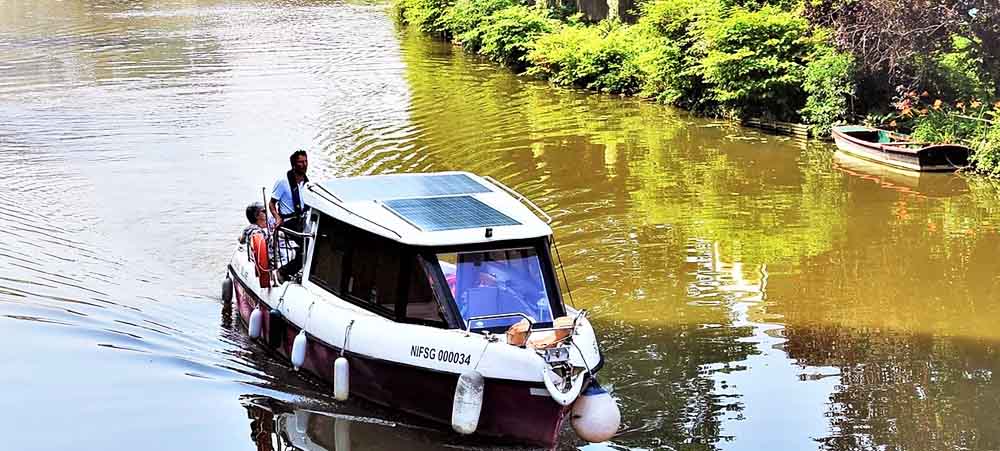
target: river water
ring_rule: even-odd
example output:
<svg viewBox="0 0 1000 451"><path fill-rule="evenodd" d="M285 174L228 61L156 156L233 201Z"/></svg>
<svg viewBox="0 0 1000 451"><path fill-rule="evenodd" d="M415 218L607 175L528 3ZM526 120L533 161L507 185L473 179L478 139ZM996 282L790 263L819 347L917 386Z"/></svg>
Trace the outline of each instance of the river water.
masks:
<svg viewBox="0 0 1000 451"><path fill-rule="evenodd" d="M623 407L623 432L610 443L583 449L992 450L1000 448L1000 327L1000 189L983 180L949 175L907 176L843 158L828 145L777 137L638 101L557 89L507 72L418 33L396 29L384 5L295 0L168 1L0 0L0 321L0 429L5 449L281 450L277 436L302 449L431 449L484 446L359 402L334 403L327 387L301 377L243 337L219 295L219 283L243 222L243 208L284 172L292 149L309 149L311 178L408 171L467 170L497 177L550 212L576 306L589 308L609 361L602 376ZM562 448L585 446L567 432Z"/></svg>

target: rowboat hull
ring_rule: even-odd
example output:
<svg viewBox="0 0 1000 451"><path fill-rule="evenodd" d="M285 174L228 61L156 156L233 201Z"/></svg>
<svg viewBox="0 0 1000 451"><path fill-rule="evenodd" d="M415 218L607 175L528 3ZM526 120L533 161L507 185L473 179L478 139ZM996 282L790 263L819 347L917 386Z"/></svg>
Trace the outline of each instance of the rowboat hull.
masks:
<svg viewBox="0 0 1000 451"><path fill-rule="evenodd" d="M856 157L904 170L922 172L948 172L963 168L968 165L970 150L967 146L949 144L918 146L901 141L890 144L877 142L873 137L880 133L878 129L843 126L833 128L832 134L836 144L841 151ZM902 135L897 135L882 131L900 139L907 139Z"/></svg>
<svg viewBox="0 0 1000 451"><path fill-rule="evenodd" d="M372 402L450 426L454 392L458 379L458 375L428 368L394 362L348 351L345 355L350 363L350 394ZM568 409L553 401L543 384L511 380L487 379L479 425L476 434L499 440L551 447L556 444ZM305 360L301 368L332 386L334 379L334 361L341 356L341 348L310 336ZM284 320L277 328L268 314L263 313L260 344L286 358L290 358L294 340L301 328ZM231 271L238 313L245 328L255 305L267 305L255 292L244 284L235 272Z"/></svg>

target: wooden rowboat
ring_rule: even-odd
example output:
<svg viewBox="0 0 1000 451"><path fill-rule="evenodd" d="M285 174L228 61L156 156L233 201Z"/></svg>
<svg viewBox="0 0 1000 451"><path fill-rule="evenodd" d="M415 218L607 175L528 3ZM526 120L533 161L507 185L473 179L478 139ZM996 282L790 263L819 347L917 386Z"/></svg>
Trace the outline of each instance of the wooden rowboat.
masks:
<svg viewBox="0 0 1000 451"><path fill-rule="evenodd" d="M854 156L904 170L915 171L953 171L967 166L971 149L963 145L955 144L934 144L915 142L907 135L865 126L838 126L833 128L832 135L839 149Z"/></svg>

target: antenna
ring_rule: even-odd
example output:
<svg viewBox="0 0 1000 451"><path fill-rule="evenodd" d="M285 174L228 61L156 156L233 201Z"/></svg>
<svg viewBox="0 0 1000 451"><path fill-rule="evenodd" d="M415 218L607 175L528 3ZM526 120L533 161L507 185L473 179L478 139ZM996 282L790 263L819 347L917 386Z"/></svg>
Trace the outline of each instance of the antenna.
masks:
<svg viewBox="0 0 1000 451"><path fill-rule="evenodd" d="M267 200L266 191L266 187L261 187L262 195L265 217L265 227L269 229L270 222L268 219L268 212L269 210ZM277 227L274 232L270 243L273 248L272 255L277 256L278 252ZM276 264L273 257L268 259L269 265L269 270L276 268Z"/></svg>

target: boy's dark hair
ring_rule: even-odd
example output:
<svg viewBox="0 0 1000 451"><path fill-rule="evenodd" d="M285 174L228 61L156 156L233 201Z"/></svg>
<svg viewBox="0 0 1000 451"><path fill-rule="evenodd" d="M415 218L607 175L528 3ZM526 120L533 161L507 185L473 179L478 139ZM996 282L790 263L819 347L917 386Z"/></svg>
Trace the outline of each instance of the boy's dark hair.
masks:
<svg viewBox="0 0 1000 451"><path fill-rule="evenodd" d="M294 152L290 155L289 160L291 166L294 166L295 162L296 159L300 156L306 157L307 155L305 150L299 149Z"/></svg>

